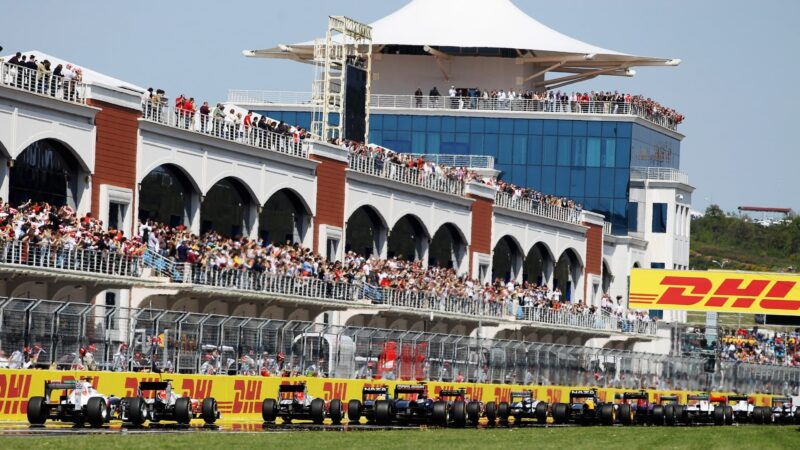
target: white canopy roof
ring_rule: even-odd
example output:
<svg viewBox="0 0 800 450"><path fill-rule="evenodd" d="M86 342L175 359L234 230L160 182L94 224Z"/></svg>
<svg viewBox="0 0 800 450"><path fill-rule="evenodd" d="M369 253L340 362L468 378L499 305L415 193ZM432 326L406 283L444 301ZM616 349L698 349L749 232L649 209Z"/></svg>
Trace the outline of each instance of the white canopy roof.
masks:
<svg viewBox="0 0 800 450"><path fill-rule="evenodd" d="M571 72L567 67L575 67L574 73L579 73L587 69L594 70L615 68L623 71L633 66L648 65L677 65L680 60L635 56L595 46L570 37L548 27L527 15L509 0L413 0L395 12L371 24L373 45L377 52L386 45L420 46L432 54L441 54L442 47L460 48L509 49L518 51L517 56L531 63L551 64L565 61L558 71ZM313 56L313 41L290 45L282 45L271 49L243 51L244 55L254 57L285 58L308 62Z"/></svg>

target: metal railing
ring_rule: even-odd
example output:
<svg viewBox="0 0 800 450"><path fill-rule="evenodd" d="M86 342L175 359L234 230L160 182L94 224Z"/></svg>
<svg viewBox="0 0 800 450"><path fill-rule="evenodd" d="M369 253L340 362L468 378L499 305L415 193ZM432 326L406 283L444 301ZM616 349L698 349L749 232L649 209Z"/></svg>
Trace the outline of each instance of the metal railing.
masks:
<svg viewBox="0 0 800 450"><path fill-rule="evenodd" d="M11 241L0 244L0 264L62 270L74 272L90 273L130 277L141 277L142 260L141 256L134 256L106 251L36 245L20 241Z"/></svg>
<svg viewBox="0 0 800 450"><path fill-rule="evenodd" d="M298 136L286 135L263 129L257 127L255 121L249 128L245 128L243 123L235 122L228 112L225 119L190 111L176 109L165 104L149 101L142 104L143 119L149 121L205 135L262 149L304 158L308 158L308 144Z"/></svg>
<svg viewBox="0 0 800 450"><path fill-rule="evenodd" d="M652 109L635 103L591 100L587 101L555 100L545 99L541 100L518 98L498 98L398 95L373 94L370 98L370 107L374 109L463 110L548 114L609 115L620 115L635 116L671 130L677 130L678 123ZM300 92L229 90L228 102L246 105L302 105L311 103L311 93Z"/></svg>
<svg viewBox="0 0 800 450"><path fill-rule="evenodd" d="M456 195L463 196L465 181L461 179L450 178L446 176L389 162L382 159L369 156L364 156L350 153L349 158L349 168L354 171L403 183L420 187L426 189Z"/></svg>
<svg viewBox="0 0 800 450"><path fill-rule="evenodd" d="M85 103L85 87L84 83L48 73L35 70L6 62L0 62L0 85L53 98L67 102L81 104Z"/></svg>
<svg viewBox="0 0 800 450"><path fill-rule="evenodd" d="M396 379L409 381L482 382L537 385L590 386L632 389L642 388L700 390L797 395L800 384L800 368L745 364L717 364L710 373L705 358L657 354L551 343L481 338L481 330L474 336L321 324L317 323L194 313L156 309L144 309L14 298L0 300L0 348L8 357L0 368L11 367L78 369L90 364L96 370L121 371L172 371L182 373L299 375L344 378ZM79 348L87 348L93 355L93 362L79 359ZM31 360L21 355L23 345L32 349Z"/></svg>
<svg viewBox="0 0 800 450"><path fill-rule="evenodd" d="M493 156L477 155L461 155L439 154L409 154L414 158L422 158L426 161L436 164L448 167L463 167L473 169L495 169L495 160Z"/></svg>
<svg viewBox="0 0 800 450"><path fill-rule="evenodd" d="M629 333L637 334L656 335L657 331L657 323L651 321L629 320L608 315L604 313L585 314L562 310L525 306L518 309L518 318L538 323L550 324L584 330L592 330Z"/></svg>
<svg viewBox="0 0 800 450"><path fill-rule="evenodd" d="M497 192L495 202L495 206L519 211L525 213L560 221L570 223L579 224L581 214L580 210L542 203L529 198L520 197L504 192Z"/></svg>
<svg viewBox="0 0 800 450"><path fill-rule="evenodd" d="M631 167L630 174L631 179L646 180L669 181L688 184L688 174L672 168L654 167Z"/></svg>

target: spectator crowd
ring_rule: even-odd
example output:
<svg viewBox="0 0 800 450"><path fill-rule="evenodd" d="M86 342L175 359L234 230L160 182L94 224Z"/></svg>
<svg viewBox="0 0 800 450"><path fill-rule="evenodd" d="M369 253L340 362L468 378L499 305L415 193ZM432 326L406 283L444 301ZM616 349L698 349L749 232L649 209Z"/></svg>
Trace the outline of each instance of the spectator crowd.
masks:
<svg viewBox="0 0 800 450"><path fill-rule="evenodd" d="M757 326L750 330L742 328L724 333L719 337L719 356L722 361L736 361L757 364L765 364L800 367L800 328L790 332L780 332L768 330L760 330Z"/></svg>
<svg viewBox="0 0 800 450"><path fill-rule="evenodd" d="M83 70L79 67L69 64L55 64L47 59L40 59L34 54L25 55L19 51L7 61L0 60L0 83L5 85L71 101L80 101L82 93L78 90L78 85L83 79Z"/></svg>

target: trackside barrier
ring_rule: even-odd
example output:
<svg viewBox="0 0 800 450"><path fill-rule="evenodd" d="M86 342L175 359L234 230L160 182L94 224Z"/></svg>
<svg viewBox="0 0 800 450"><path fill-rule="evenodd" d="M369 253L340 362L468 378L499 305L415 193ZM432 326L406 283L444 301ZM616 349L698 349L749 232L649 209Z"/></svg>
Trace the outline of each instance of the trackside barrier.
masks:
<svg viewBox="0 0 800 450"><path fill-rule="evenodd" d="M45 381L53 380L64 381L90 376L93 384L100 393L121 397L134 396L139 381L152 381L170 378L179 395L185 395L195 399L210 397L216 398L223 419L260 421L262 402L265 398L276 396L279 384L290 384L305 381L312 396L327 400L340 399L346 404L350 399L360 399L362 387L387 385L391 390L399 382L375 380L354 380L300 377L208 376L173 374L96 372L0 369L0 421L26 421L27 400L32 396L43 395ZM564 386L508 385L484 383L458 383L428 382L429 395L435 396L441 390L465 388L469 399L484 401L508 401L512 391L531 389L535 398L551 403L568 401L569 391L573 389L584 389L588 386ZM675 391L649 390L652 399L657 400L662 395L677 394L682 402L686 402L686 396L697 391ZM600 388L598 393L601 400L613 401L614 395L625 391L624 389ZM753 396L757 405L770 406L772 395L758 394Z"/></svg>

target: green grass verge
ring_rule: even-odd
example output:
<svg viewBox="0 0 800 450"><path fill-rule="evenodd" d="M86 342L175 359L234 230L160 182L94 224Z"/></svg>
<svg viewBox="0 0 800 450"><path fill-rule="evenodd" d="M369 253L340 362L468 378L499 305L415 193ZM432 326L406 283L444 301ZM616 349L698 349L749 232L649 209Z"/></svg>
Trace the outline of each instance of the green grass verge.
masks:
<svg viewBox="0 0 800 450"><path fill-rule="evenodd" d="M441 429L390 431L340 431L270 432L238 434L220 432L194 432L163 434L118 434L47 437L0 437L0 445L4 449L131 449L192 449L277 448L283 450L317 448L357 449L368 448L384 450L397 449L416 449L430 447L438 449L459 449L560 448L610 446L628 449L695 449L704 450L741 448L778 449L798 448L800 441L800 429L796 426L751 426L723 427L703 426L675 428L659 427L627 427L527 428L469 429L465 430Z"/></svg>

